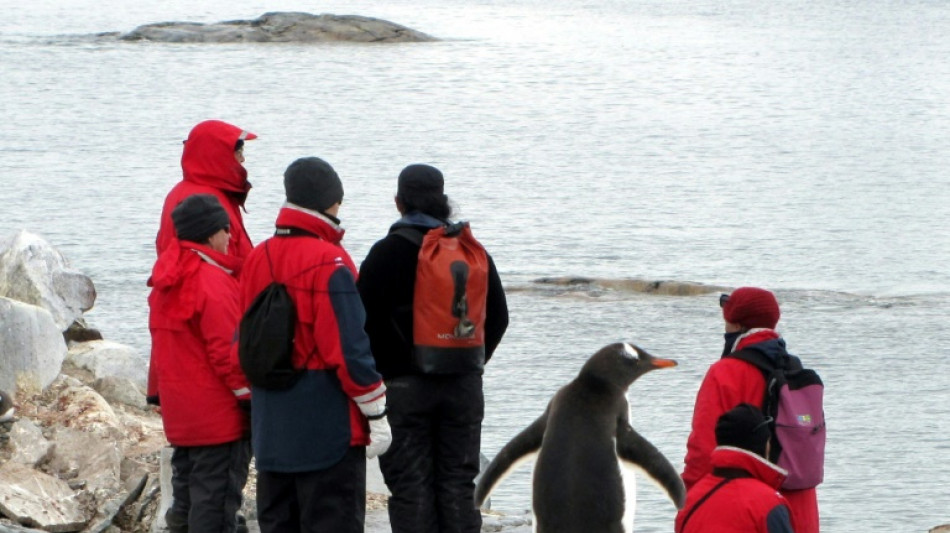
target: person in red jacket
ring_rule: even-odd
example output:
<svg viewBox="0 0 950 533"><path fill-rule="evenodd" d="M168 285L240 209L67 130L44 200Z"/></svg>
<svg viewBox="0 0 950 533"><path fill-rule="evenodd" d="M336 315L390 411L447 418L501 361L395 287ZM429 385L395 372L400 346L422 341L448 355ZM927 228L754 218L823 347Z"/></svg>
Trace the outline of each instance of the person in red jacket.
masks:
<svg viewBox="0 0 950 533"><path fill-rule="evenodd" d="M238 273L242 261L228 254L230 220L227 212L213 195L188 196L171 213L178 238L164 249L152 271L153 288L149 297L149 324L152 340L152 367L157 377L162 419L167 440L174 448L172 459L174 504L166 513L166 522L173 533L201 532L216 533L234 533L250 462L249 426L246 411L240 404L249 401L250 390L242 372L231 354L231 346L240 317Z"/></svg>
<svg viewBox="0 0 950 533"><path fill-rule="evenodd" d="M247 171L243 166L244 159L243 150L245 141L258 138L255 134L219 120L206 120L194 126L184 144L181 162L183 179L170 190L165 199L160 220L160 226L156 238L156 250L159 255L170 245L177 245L174 225L171 214L184 199L195 194L209 194L215 197L228 215L230 232L227 250L229 256L243 260L253 247L244 225L241 211L251 186L247 179ZM147 397L150 404L159 405L157 379L150 363Z"/></svg>
<svg viewBox="0 0 950 533"><path fill-rule="evenodd" d="M364 328L365 312L356 288L357 268L341 244L344 232L337 217L343 197L343 185L333 168L320 158L310 157L295 160L284 172L286 200L277 217L275 235L258 245L247 257L241 279L241 304L245 311L268 285L275 281L284 284L295 306L297 318L292 359L293 367L303 370L290 388L281 391L252 386L252 441L258 474L257 483L258 520L262 533L309 532L363 533L365 513L366 459L386 452L392 437L386 415L386 388L376 368Z"/></svg>
<svg viewBox="0 0 950 533"><path fill-rule="evenodd" d="M766 459L770 440L769 419L754 405L743 403L720 416L715 427L716 446L711 455L712 470L701 478L688 490L686 503L676 516L675 533L794 533L787 502L777 489L785 478L785 471Z"/></svg>
<svg viewBox="0 0 950 533"><path fill-rule="evenodd" d="M720 299L725 325L725 347L721 358L709 368L698 391L692 419L692 430L688 439L683 480L688 490L711 470L711 455L715 445L714 427L716 422L723 413L742 403L747 403L759 406L763 405L766 383L762 372L750 362L724 356L742 349L755 350L775 360L788 354L785 341L775 330L780 314L779 304L772 292L756 287L741 287ZM819 515L816 488L799 490L782 489L782 494L787 499L797 533L819 533Z"/></svg>

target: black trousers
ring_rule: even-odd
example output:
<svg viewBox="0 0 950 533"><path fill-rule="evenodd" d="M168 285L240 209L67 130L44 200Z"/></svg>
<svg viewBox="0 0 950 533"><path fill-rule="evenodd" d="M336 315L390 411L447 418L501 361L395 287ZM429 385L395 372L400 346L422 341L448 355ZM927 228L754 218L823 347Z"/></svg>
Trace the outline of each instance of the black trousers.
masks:
<svg viewBox="0 0 950 533"><path fill-rule="evenodd" d="M481 528L481 513L474 505L474 479L479 473L481 428L484 412L482 377L479 373L453 376L411 375L387 380L387 401L388 417L393 433L393 442L388 452L380 457L380 467L391 494L388 506L393 533L478 533Z"/></svg>
<svg viewBox="0 0 950 533"><path fill-rule="evenodd" d="M340 462L325 470L296 473L258 472L257 489L258 522L262 533L363 533L364 529L366 497L366 456L364 447L351 447Z"/></svg>
<svg viewBox="0 0 950 533"><path fill-rule="evenodd" d="M219 445L187 447L175 447L172 457L172 484L174 501L171 510L176 515L187 518L188 532L226 533L234 533L236 526L236 513L241 508L243 490L247 481L251 454L250 440L245 439Z"/></svg>

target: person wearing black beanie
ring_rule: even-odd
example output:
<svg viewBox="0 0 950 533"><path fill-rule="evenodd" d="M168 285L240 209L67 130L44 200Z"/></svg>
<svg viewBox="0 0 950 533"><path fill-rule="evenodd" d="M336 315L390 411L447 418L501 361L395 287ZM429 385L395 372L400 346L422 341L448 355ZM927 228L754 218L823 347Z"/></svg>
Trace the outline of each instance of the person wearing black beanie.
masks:
<svg viewBox="0 0 950 533"><path fill-rule="evenodd" d="M241 274L241 305L246 314L275 282L285 287L296 311L292 352L295 380L283 389L253 385L252 402L252 437L256 468L258 524L262 533L316 531L339 532L363 531L365 516L367 459L385 453L392 440L386 409L386 386L375 365L364 325L365 314L356 286L357 267L342 245L344 231L338 218L343 197L343 182L329 163L317 157L304 157L291 162L284 174L286 201L277 214L275 235L259 244L248 255Z"/></svg>
<svg viewBox="0 0 950 533"><path fill-rule="evenodd" d="M342 182L334 169L325 161L317 157L306 157L298 159L289 165L284 174L284 185L287 202L306 209L326 214L328 209L334 205L342 202L344 193Z"/></svg>
<svg viewBox="0 0 950 533"><path fill-rule="evenodd" d="M205 243L215 235L223 230L227 232L230 227L230 219L227 213L215 196L208 194L198 194L187 197L172 212L172 218L177 236L180 241L189 241L199 243ZM226 245L223 252L227 252Z"/></svg>
<svg viewBox="0 0 950 533"><path fill-rule="evenodd" d="M397 178L395 204L400 217L391 225L388 235L375 243L362 263L357 285L366 310L366 327L377 366L390 388L390 409L394 439L391 450L380 458L380 468L392 495L388 502L392 533L410 533L438 531L478 532L481 528L481 513L474 506L474 478L479 474L480 438L484 413L483 366L488 363L505 334L509 319L505 292L495 263L486 250L486 290L482 293L484 345L462 357L436 356L434 365L420 364L417 356L424 350L416 350L415 290L437 292L418 277L422 241L433 242L425 235L451 224L452 206L446 194L443 173L432 165L412 164L402 169ZM435 368L439 361L449 361L452 368Z"/></svg>
<svg viewBox="0 0 950 533"><path fill-rule="evenodd" d="M170 533L182 533L202 531L233 532L247 531L238 516L251 458L247 409L250 391L241 370L231 359L231 344L240 319L239 287L237 276L243 260L229 249L230 217L216 196L211 194L194 194L183 199L171 212L176 237L162 251L152 270L149 302L149 327L152 343L148 402L160 405L165 437L174 449L171 459L173 503L163 516Z"/></svg>
<svg viewBox="0 0 950 533"><path fill-rule="evenodd" d="M760 531L770 533L791 533L795 531L787 500L777 490L785 478L786 471L766 459L771 432L768 426L772 419L767 417L754 405L743 403L721 415L715 426L717 445L711 456L712 470L689 488L685 506L676 514L675 533L700 533L706 531Z"/></svg>
<svg viewBox="0 0 950 533"><path fill-rule="evenodd" d="M762 457L768 457L767 452L769 442L771 435L769 425L771 418L766 417L757 407L747 403L743 403L722 415L717 422L715 429L716 440L718 446L729 446L750 451Z"/></svg>

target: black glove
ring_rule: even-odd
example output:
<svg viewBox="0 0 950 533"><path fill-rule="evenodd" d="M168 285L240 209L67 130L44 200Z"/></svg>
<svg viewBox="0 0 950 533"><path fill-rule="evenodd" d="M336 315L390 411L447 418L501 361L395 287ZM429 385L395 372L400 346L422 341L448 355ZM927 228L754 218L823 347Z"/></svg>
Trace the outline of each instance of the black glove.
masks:
<svg viewBox="0 0 950 533"><path fill-rule="evenodd" d="M160 400L158 395L151 396L147 395L146 398L146 403L149 405L160 406Z"/></svg>

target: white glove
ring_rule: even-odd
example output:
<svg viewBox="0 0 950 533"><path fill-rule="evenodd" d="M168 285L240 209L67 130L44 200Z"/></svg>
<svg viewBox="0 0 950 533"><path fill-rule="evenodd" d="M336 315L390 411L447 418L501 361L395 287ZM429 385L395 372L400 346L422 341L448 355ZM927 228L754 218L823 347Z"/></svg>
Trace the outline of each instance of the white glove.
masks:
<svg viewBox="0 0 950 533"><path fill-rule="evenodd" d="M392 432L387 418L385 416L375 420L369 420L370 438L370 443L366 448L366 456L370 459L386 453L390 446L392 441Z"/></svg>
<svg viewBox="0 0 950 533"><path fill-rule="evenodd" d="M382 390L377 397L371 400L356 403L364 416L371 417L377 417L386 413L386 400L385 389L383 386Z"/></svg>

